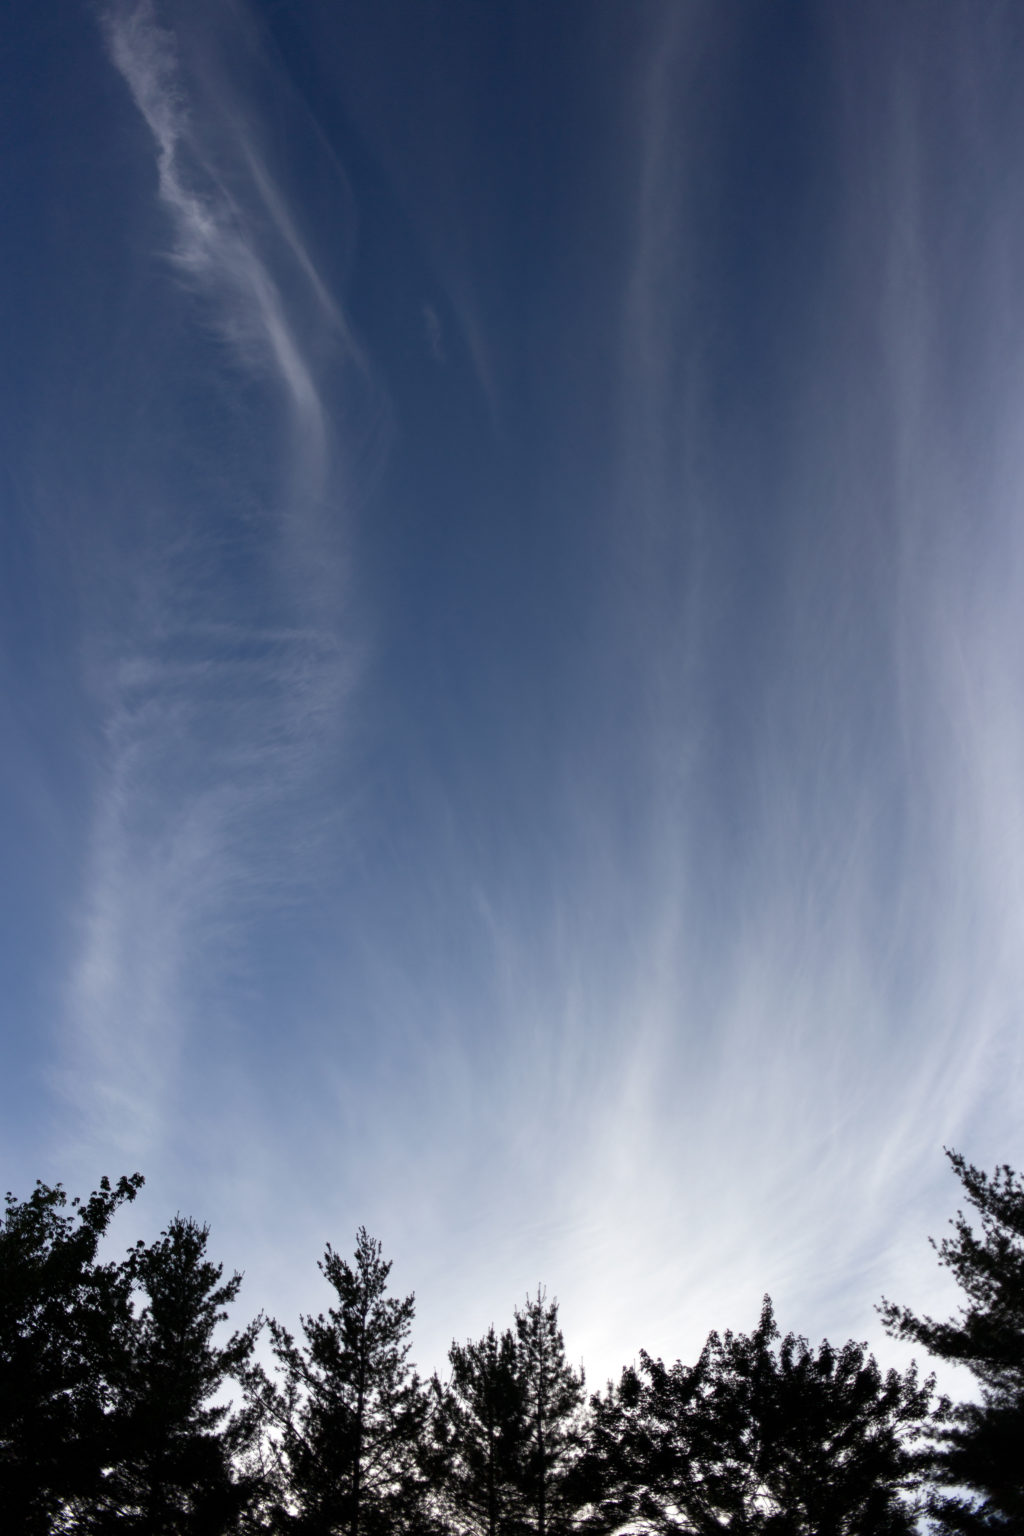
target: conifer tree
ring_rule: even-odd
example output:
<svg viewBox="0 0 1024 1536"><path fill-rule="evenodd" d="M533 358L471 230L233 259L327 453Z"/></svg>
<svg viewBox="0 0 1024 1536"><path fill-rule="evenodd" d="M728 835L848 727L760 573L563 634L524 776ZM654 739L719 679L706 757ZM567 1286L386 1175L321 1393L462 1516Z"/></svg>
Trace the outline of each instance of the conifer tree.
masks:
<svg viewBox="0 0 1024 1536"><path fill-rule="evenodd" d="M528 1297L524 1308L515 1312L517 1364L526 1411L528 1437L520 1477L521 1492L535 1536L556 1536L570 1527L575 1507L572 1473L580 1448L581 1415L584 1387L583 1371L575 1372L566 1361L563 1336L559 1326L557 1301L548 1302L543 1288L539 1288L535 1297Z"/></svg>
<svg viewBox="0 0 1024 1536"><path fill-rule="evenodd" d="M391 1264L382 1260L381 1245L359 1228L353 1264L345 1261L328 1245L319 1267L336 1294L338 1304L323 1314L301 1318L301 1342L274 1320L269 1323L273 1350L280 1368L280 1383L272 1382L259 1366L246 1373L247 1391L269 1437L280 1475L276 1522L280 1529L329 1536L390 1536L423 1525L425 1488L418 1463L427 1405L420 1381L408 1362L408 1335L414 1311L414 1296L398 1299L385 1295Z"/></svg>
<svg viewBox="0 0 1024 1536"><path fill-rule="evenodd" d="M640 1368L625 1370L619 1388L593 1400L588 1453L584 1465L591 1510L587 1524L594 1531L610 1531L638 1518L654 1532L740 1532L753 1536L910 1536L915 1531L921 1458L915 1444L925 1421L933 1382L919 1383L916 1371L882 1373L863 1345L850 1342L838 1351L826 1342L816 1351L793 1333L781 1340L768 1297L757 1328L751 1336L712 1333L694 1367L670 1366L641 1352Z"/></svg>
<svg viewBox="0 0 1024 1536"><path fill-rule="evenodd" d="M433 1377L433 1439L437 1453L433 1473L435 1483L443 1490L445 1507L455 1530L479 1536L508 1536L522 1527L522 1476L529 1431L524 1384L520 1374L515 1335L508 1329L499 1337L492 1325L481 1340L460 1345L454 1341L448 1353L452 1373L445 1387Z"/></svg>
<svg viewBox="0 0 1024 1536"><path fill-rule="evenodd" d="M1005 1164L989 1176L970 1164L958 1152L946 1153L965 1191L979 1229L960 1211L952 1223L955 1235L935 1244L940 1264L950 1269L966 1298L956 1317L941 1322L885 1300L880 1309L886 1328L896 1336L918 1343L940 1359L968 1367L979 1383L981 1401L950 1408L938 1431L933 1473L938 1485L930 1511L940 1530L962 1534L1024 1531L1024 1180Z"/></svg>
<svg viewBox="0 0 1024 1536"><path fill-rule="evenodd" d="M112 1371L117 1386L113 1404L114 1455L105 1482L101 1508L89 1530L140 1531L149 1536L219 1536L237 1530L259 1489L239 1465L252 1434L248 1418L216 1400L231 1379L243 1375L260 1325L256 1322L218 1345L214 1335L240 1291L240 1273L223 1282L223 1267L206 1258L209 1229L179 1214L152 1245L136 1244L124 1268L138 1292L140 1304L127 1334L127 1346Z"/></svg>

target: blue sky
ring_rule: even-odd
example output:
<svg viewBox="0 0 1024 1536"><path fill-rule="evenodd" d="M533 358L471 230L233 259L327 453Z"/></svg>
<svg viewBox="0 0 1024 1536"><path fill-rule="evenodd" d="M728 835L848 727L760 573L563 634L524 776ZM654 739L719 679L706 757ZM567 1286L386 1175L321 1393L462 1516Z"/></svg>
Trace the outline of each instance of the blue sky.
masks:
<svg viewBox="0 0 1024 1536"><path fill-rule="evenodd" d="M429 1370L544 1281L560 1299L568 1346L597 1385L639 1350L692 1356L709 1327L753 1328L766 1290L785 1329L867 1339L895 1360L871 1310L880 1296L940 1309L952 1299L927 1245L958 1201L941 1147L1019 1167L1024 890L1024 198L1023 16L1018 5L529 3L126 2L20 8L3 40L4 241L0 378L0 774L5 1183L24 1194L37 1176L77 1189L139 1167L149 1183L124 1225L125 1243L180 1208L212 1223L216 1254L246 1272L245 1301L283 1317L323 1304L314 1260L367 1224L418 1299L415 1356Z"/></svg>

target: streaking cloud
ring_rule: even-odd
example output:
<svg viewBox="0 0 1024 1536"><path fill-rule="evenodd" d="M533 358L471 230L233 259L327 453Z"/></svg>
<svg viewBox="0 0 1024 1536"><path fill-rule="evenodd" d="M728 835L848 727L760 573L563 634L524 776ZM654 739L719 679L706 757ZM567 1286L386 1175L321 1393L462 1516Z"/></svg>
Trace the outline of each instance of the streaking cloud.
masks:
<svg viewBox="0 0 1024 1536"><path fill-rule="evenodd" d="M270 369L282 382L290 402L298 436L297 451L315 487L326 472L327 431L319 389L291 326L280 291L258 250L248 219L205 154L180 76L174 34L158 24L154 4L144 1L110 13L108 24L111 54L156 142L160 196L172 219L176 237L173 257L180 270L213 302L216 321L245 367ZM347 340L342 316L299 238L285 206L264 166L244 137L244 125L238 124L238 149L263 204L313 294L324 322Z"/></svg>
<svg viewBox="0 0 1024 1536"><path fill-rule="evenodd" d="M148 1L116 5L71 53L95 88L77 160L69 92L55 90L50 160L32 159L22 180L39 254L10 366L35 424L11 459L19 571L40 542L37 603L0 605L19 718L40 712L24 655L45 648L47 603L68 592L47 751L65 765L69 827L88 849L39 900L74 916L75 950L51 966L66 1013L50 1082L25 1100L61 1118L53 1172L144 1167L154 1204L196 1211L262 1304L286 1317L316 1304L315 1254L366 1223L420 1299L416 1349L428 1369L544 1280L595 1383L640 1348L686 1356L712 1327L752 1328L769 1289L783 1329L878 1339L872 1306L882 1293L941 1311L926 1234L941 1230L952 1197L940 1145L1018 1165L1024 856L1020 521L1024 212L1018 193L1020 7L802 8L603 3L509 6ZM75 264L50 226L50 204L75 210L92 259ZM15 778L32 780L31 746L21 745Z"/></svg>
<svg viewBox="0 0 1024 1536"><path fill-rule="evenodd" d="M255 488L227 528L215 506L216 464L205 458L181 490L145 486L152 535L143 563L125 573L134 590L128 628L121 618L94 639L101 656L97 680L104 735L89 887L84 893L81 953L69 996L75 1039L67 1087L80 1099L83 1070L89 1085L89 1141L113 1142L126 1158L153 1156L167 1134L190 1053L203 1048L195 1031L225 1007L231 990L253 986L244 953L253 929L309 885L339 824L336 806L295 813L338 762L343 717L358 663L345 612L343 512L336 426L328 425L323 391L330 367L361 368L340 313L254 147L238 138L234 163L217 163L204 146L201 114L189 95L173 33L158 22L155 6L145 3L112 11L106 24L110 51L155 142L159 194L172 230L171 260L183 283L183 323L214 326L229 352L210 354L213 408L222 410L216 378L252 393L251 422L226 422L228 452L260 451L258 420L280 443L276 487ZM241 169L291 266L283 275L299 291L286 299L248 210L226 185ZM334 342L314 359L299 330L311 308ZM238 560L249 575L243 587L228 574ZM211 1097L217 1098L218 1064L210 1058ZM277 388L287 422L275 423Z"/></svg>

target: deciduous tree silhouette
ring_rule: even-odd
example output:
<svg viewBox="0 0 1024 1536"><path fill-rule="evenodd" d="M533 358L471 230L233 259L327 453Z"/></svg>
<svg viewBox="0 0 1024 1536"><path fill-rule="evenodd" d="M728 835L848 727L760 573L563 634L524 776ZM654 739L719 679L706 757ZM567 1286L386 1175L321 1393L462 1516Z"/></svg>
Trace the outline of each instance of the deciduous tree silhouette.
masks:
<svg viewBox="0 0 1024 1536"><path fill-rule="evenodd" d="M979 1382L981 1401L951 1408L945 1423L939 1426L933 1473L939 1485L930 1509L941 1530L960 1533L1024 1532L1024 1182L1007 1164L997 1168L991 1177L966 1162L960 1153L946 1151L979 1225L976 1230L969 1215L959 1212L952 1223L955 1235L936 1244L940 1264L950 1269L966 1298L957 1316L943 1323L885 1300L879 1308L886 1328L897 1337L914 1340L940 1359L967 1366Z"/></svg>
<svg viewBox="0 0 1024 1536"><path fill-rule="evenodd" d="M130 1277L121 1264L96 1262L97 1247L119 1205L133 1200L144 1179L137 1173L112 1186L105 1177L87 1201L74 1200L68 1215L64 1188L39 1183L25 1202L8 1193L0 1241L0 1527L23 1536L49 1536L92 1507L102 1491L104 1473L117 1451L112 1442L110 1364L123 1355L131 1322Z"/></svg>

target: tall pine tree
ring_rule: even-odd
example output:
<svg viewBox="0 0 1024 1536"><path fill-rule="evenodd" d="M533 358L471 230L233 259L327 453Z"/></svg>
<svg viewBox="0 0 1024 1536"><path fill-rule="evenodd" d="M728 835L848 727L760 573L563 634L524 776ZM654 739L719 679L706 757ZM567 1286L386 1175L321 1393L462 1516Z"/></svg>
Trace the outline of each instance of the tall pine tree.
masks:
<svg viewBox="0 0 1024 1536"><path fill-rule="evenodd" d="M566 1361L563 1336L559 1326L557 1300L547 1301L544 1290L540 1287L535 1297L528 1297L524 1308L515 1312L517 1366L526 1409L527 1439L519 1483L531 1526L538 1536L557 1536L571 1527L575 1510L572 1473L581 1446L581 1407L584 1391L584 1372L575 1372Z"/></svg>
<svg viewBox="0 0 1024 1536"><path fill-rule="evenodd" d="M179 1214L152 1245L139 1244L129 1254L125 1269L140 1299L119 1361L112 1361L114 1452L104 1483L103 1498L88 1529L144 1532L149 1536L219 1536L238 1530L259 1489L239 1465L253 1433L247 1415L233 1413L223 1401L216 1401L231 1380L244 1374L259 1329L256 1322L219 1344L215 1336L239 1290L242 1278L238 1272L224 1282L223 1267L206 1258L209 1229Z"/></svg>
<svg viewBox="0 0 1024 1536"><path fill-rule="evenodd" d="M433 1377L433 1480L442 1492L446 1516L456 1531L474 1536L510 1536L522 1528L522 1476L529 1433L526 1398L514 1334L508 1329L498 1337L493 1325L481 1340L460 1345L454 1341L449 1351L450 1379L444 1386Z"/></svg>
<svg viewBox="0 0 1024 1536"><path fill-rule="evenodd" d="M391 1265L381 1258L381 1245L359 1228L353 1264L344 1260L328 1245L319 1267L336 1294L338 1304L323 1314L301 1318L301 1342L275 1321L270 1322L272 1346L281 1372L275 1383L257 1366L246 1375L249 1398L261 1418L279 1469L277 1520L278 1528L318 1536L395 1536L423 1525L425 1488L420 1469L420 1450L427 1408L426 1396L408 1360L408 1337L414 1310L414 1296L398 1299L385 1294Z"/></svg>

